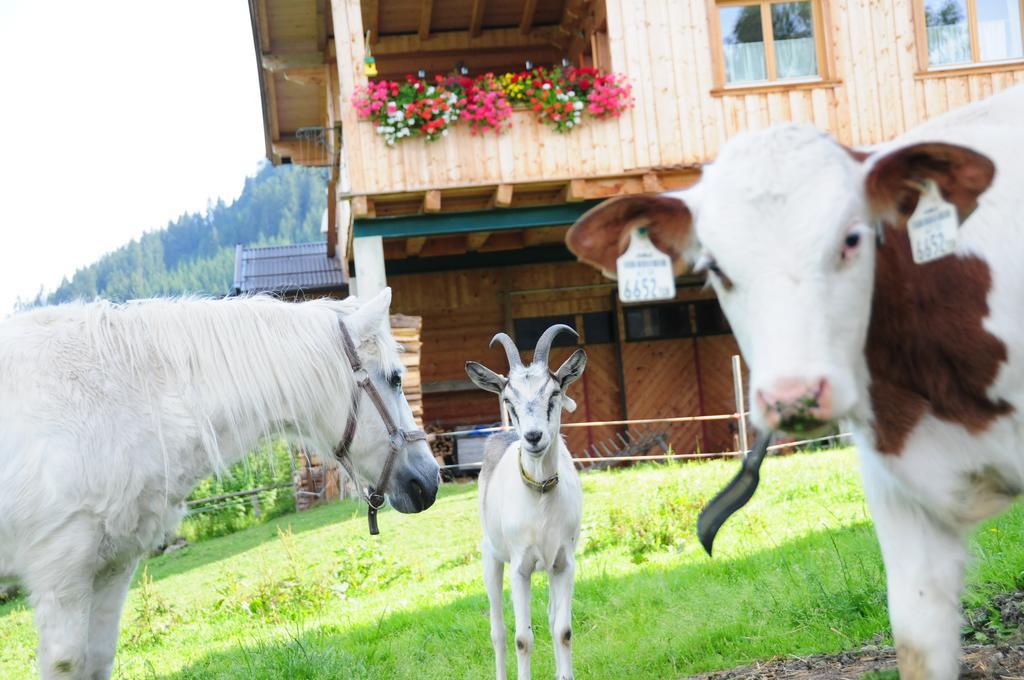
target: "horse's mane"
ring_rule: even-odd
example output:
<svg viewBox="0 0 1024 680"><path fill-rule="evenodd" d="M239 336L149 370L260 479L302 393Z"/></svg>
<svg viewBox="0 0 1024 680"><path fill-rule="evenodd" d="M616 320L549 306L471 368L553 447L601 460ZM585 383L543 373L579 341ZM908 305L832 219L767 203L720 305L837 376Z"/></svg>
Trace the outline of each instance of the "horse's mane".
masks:
<svg viewBox="0 0 1024 680"><path fill-rule="evenodd" d="M97 374L125 395L134 395L148 406L166 457L165 430L175 417L191 419L213 469L221 469L226 461L222 448L226 444L239 454L251 445L252 438L280 433L295 435L317 448L336 444L318 440L329 406L336 415L338 403L349 404L354 386L338 328L339 316L354 312L360 304L354 299L286 303L265 295L222 299L189 298L148 300L117 304L103 301L48 308L21 315L20 322L52 323L65 320L77 326L81 355L95 359ZM388 334L379 334L375 350L387 365L397 361L396 346ZM174 404L184 404L187 414L161 414L167 397L181 396Z"/></svg>

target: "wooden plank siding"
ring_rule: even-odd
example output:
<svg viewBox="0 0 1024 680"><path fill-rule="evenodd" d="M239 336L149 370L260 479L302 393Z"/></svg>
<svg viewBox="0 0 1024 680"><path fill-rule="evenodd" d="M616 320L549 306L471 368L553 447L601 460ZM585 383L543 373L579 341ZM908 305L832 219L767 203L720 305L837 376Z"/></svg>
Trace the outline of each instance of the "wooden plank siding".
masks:
<svg viewBox="0 0 1024 680"><path fill-rule="evenodd" d="M628 74L638 105L617 120L586 122L586 128L560 135L536 122L528 110L514 110L512 130L504 135L471 135L466 126L455 126L447 138L430 144L413 139L389 150L367 121L359 121L349 102L354 88L362 83L363 31L359 0L332 0L339 78L337 99L346 135L351 194L366 195L622 175L648 169L693 166L713 159L724 139L738 132L788 121L807 122L832 132L843 144L860 145L879 143L951 108L984 97L1024 79L1024 64L981 66L942 73L923 72L914 24L924 19L915 15L913 0L820 0L824 77L822 83L778 84L748 88L714 89L713 73L720 58L710 21L717 9L714 0L606 0L608 52L612 70ZM431 41L459 41L461 34L436 33Z"/></svg>
<svg viewBox="0 0 1024 680"><path fill-rule="evenodd" d="M613 289L592 269L574 262L511 266L501 268L394 275L388 278L393 290L392 312L422 317L420 365L424 423L448 429L460 425L490 423L500 420L497 398L476 388L435 393L430 385L450 385L465 381L464 361L476 360L502 373L508 371L504 350L487 346L494 333L504 330L512 334L513 319L566 315L575 316L579 328L583 313L608 311L614 313ZM579 405L575 413L563 413L563 422L603 421L639 418L732 413L734 409L730 357L738 351L732 336L723 336L624 343L621 367L614 343L588 343L584 333L583 346L589 355L585 375L569 392ZM666 426L671 444L678 452L731 450L735 444L728 422ZM568 428L564 431L570 448L577 455L614 437L624 429L615 425L592 428ZM701 288L683 288L678 300L707 299L711 291ZM573 347L554 347L549 365L556 367L570 355ZM532 351L523 351L523 362L532 361Z"/></svg>

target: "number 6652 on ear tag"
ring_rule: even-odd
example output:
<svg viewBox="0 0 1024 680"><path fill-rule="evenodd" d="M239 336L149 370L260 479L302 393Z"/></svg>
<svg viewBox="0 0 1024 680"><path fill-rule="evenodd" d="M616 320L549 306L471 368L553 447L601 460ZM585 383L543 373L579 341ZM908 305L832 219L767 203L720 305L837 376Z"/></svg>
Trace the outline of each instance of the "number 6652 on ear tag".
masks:
<svg viewBox="0 0 1024 680"><path fill-rule="evenodd" d="M632 232L629 247L617 260L616 265L619 297L621 301L629 303L671 299L675 297L676 290L671 258L656 248L649 238L646 228L641 228Z"/></svg>

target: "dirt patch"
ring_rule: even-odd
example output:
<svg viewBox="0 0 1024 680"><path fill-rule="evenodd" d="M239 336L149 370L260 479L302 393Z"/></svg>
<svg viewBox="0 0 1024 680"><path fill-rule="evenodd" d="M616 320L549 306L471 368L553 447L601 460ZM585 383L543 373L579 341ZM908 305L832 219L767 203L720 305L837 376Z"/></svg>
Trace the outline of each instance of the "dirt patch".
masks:
<svg viewBox="0 0 1024 680"><path fill-rule="evenodd" d="M744 667L694 676L693 680L773 680L777 679L798 680L820 679L825 680L857 680L865 676L887 680L898 678L895 672L896 664L895 651L889 647L869 647L860 650L832 655L794 656L757 663ZM1001 678L1005 680L1024 680L1024 644L999 644L995 645L972 645L965 647L961 662L961 678L971 680L986 678Z"/></svg>

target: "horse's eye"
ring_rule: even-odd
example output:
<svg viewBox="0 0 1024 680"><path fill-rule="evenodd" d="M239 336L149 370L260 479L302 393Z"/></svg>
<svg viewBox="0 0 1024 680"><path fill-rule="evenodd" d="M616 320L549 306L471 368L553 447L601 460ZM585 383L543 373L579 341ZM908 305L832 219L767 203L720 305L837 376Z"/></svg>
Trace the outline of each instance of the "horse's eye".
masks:
<svg viewBox="0 0 1024 680"><path fill-rule="evenodd" d="M391 375L389 379L389 383L392 388L397 389L401 389L402 385L402 375L396 372Z"/></svg>
<svg viewBox="0 0 1024 680"><path fill-rule="evenodd" d="M841 259L845 261L849 259L857 249L861 240L861 234L858 232L849 232L844 239L843 247L841 255Z"/></svg>

